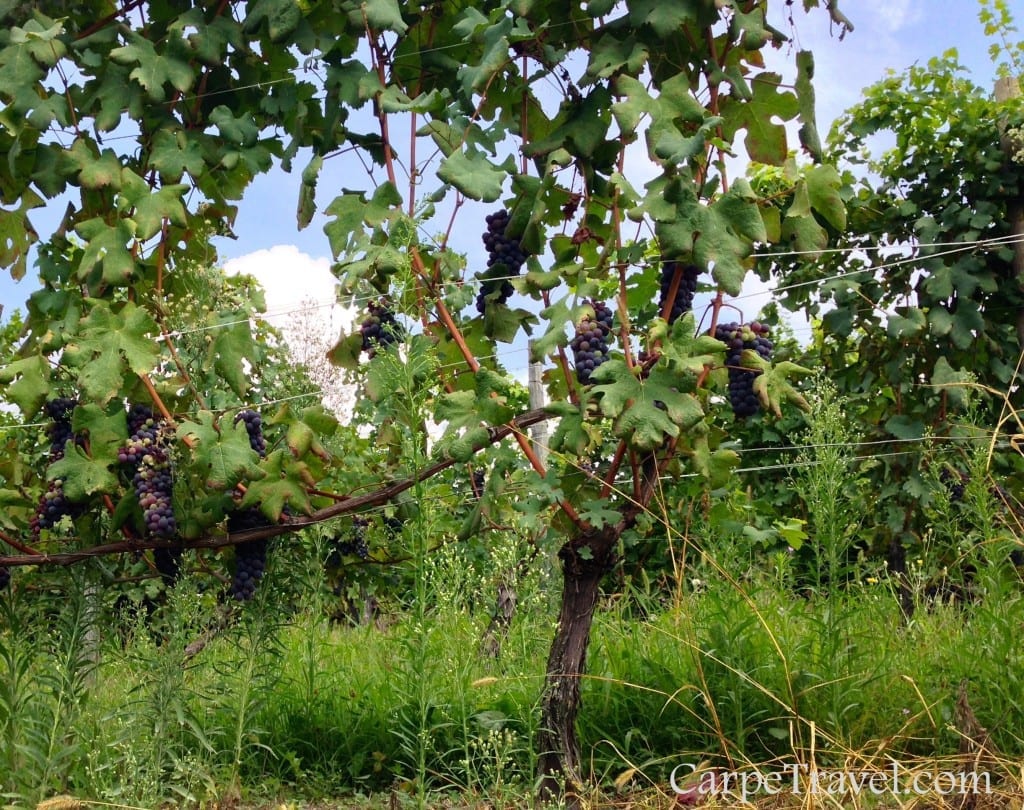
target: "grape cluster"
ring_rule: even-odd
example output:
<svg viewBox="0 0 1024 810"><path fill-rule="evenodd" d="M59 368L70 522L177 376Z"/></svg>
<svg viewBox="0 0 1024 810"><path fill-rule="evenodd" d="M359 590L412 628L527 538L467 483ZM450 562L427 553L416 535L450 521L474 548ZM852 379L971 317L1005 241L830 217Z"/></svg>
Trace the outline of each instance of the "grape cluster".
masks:
<svg viewBox="0 0 1024 810"><path fill-rule="evenodd" d="M172 506L173 480L170 453L170 431L165 420L157 420L150 409L145 406L133 405L128 415L129 427L132 432L126 444L118 453L118 461L135 469L132 482L142 510L147 535L167 539L175 537L177 528Z"/></svg>
<svg viewBox="0 0 1024 810"><path fill-rule="evenodd" d="M613 316L611 310L604 304L591 301L595 316L586 315L579 323L574 337L570 344L574 354L574 360L577 378L581 384L588 384L593 371L608 359L608 351L611 337Z"/></svg>
<svg viewBox="0 0 1024 810"><path fill-rule="evenodd" d="M268 547L268 542L265 538L237 544L235 548L235 566L230 595L237 601L247 601L251 599L265 571ZM247 508L234 511L228 517L227 527L230 534L237 533L266 527L271 525L259 508ZM243 422L247 432L251 448L262 458L266 456L266 443L262 429L262 420L259 414L250 408L241 411L235 416L234 423ZM370 308L372 313L377 305L371 303ZM366 345L366 336L364 331L364 349Z"/></svg>
<svg viewBox="0 0 1024 810"><path fill-rule="evenodd" d="M0 566L0 591L5 589L9 586L11 579L11 573L9 568L4 566Z"/></svg>
<svg viewBox="0 0 1024 810"><path fill-rule="evenodd" d="M489 302L504 304L513 295L514 289L508 277L518 275L526 259L526 255L519 243L506 235L510 217L509 212L503 209L486 216L487 229L482 236L483 241L488 253L487 270L481 277L481 287L476 299L476 309L483 315Z"/></svg>
<svg viewBox="0 0 1024 810"><path fill-rule="evenodd" d="M679 281L667 320L670 324L691 310L694 296L696 292L700 270L697 266L692 264L682 265L674 261L666 261L662 263L660 283L659 314L664 311L674 277L678 268L679 274Z"/></svg>
<svg viewBox="0 0 1024 810"><path fill-rule="evenodd" d="M472 488L476 498L479 499L483 494L486 481L486 474L484 468L475 468L472 474Z"/></svg>
<svg viewBox="0 0 1024 810"><path fill-rule="evenodd" d="M41 496L35 512L30 521L30 531L36 539L42 530L52 528L65 516L75 519L84 512L85 506L81 504L74 504L66 499L61 478L49 482L47 491ZM74 399L60 398L47 402L44 407L46 413L53 420L47 431L50 442L50 454L49 459L51 464L63 458L67 441L73 438L71 423L71 415L77 403Z"/></svg>
<svg viewBox="0 0 1024 810"><path fill-rule="evenodd" d="M166 587L171 587L177 580L180 570L182 552L180 548L161 547L153 550L154 565Z"/></svg>
<svg viewBox="0 0 1024 810"><path fill-rule="evenodd" d="M56 460L63 457L66 443L69 439L73 438L73 432L71 426L71 419L72 413L77 404L77 400L66 398L60 398L47 402L44 406L45 411L52 421L47 431L51 443L50 448L51 459Z"/></svg>
<svg viewBox="0 0 1024 810"><path fill-rule="evenodd" d="M383 303L371 302L368 307L369 315L361 324L360 329L362 340L362 350L367 352L368 357L372 359L378 350L396 342L402 337L403 329L395 318L394 313Z"/></svg>
<svg viewBox="0 0 1024 810"><path fill-rule="evenodd" d="M714 337L727 345L726 362L728 369L728 388L730 403L735 416L741 418L755 415L760 409L760 402L753 388L754 380L762 371L742 367L742 355L744 350L749 349L754 351L765 360L770 359L773 348L772 342L767 338L768 328L756 321L749 325L743 325L735 323L720 324L716 327Z"/></svg>
<svg viewBox="0 0 1024 810"><path fill-rule="evenodd" d="M964 497L966 486L969 481L969 476L963 473L944 467L940 473L940 481L946 488L949 494L950 501L954 503L958 503L962 501Z"/></svg>
<svg viewBox="0 0 1024 810"><path fill-rule="evenodd" d="M266 442L263 436L262 429L262 421L259 413L251 409L245 409L236 414L234 421L234 425L240 421L244 423L248 435L251 448L263 458L266 453Z"/></svg>
<svg viewBox="0 0 1024 810"><path fill-rule="evenodd" d="M353 521L352 533L350 539L342 541L336 538L328 561L328 565L339 565L342 557L352 555L364 560L369 557L369 548L365 536L365 531L369 524L367 519L356 517Z"/></svg>
<svg viewBox="0 0 1024 810"><path fill-rule="evenodd" d="M235 569L231 587L231 596L237 601L248 601L252 599L256 589L266 570L267 552L267 540L261 539L238 544L235 548Z"/></svg>

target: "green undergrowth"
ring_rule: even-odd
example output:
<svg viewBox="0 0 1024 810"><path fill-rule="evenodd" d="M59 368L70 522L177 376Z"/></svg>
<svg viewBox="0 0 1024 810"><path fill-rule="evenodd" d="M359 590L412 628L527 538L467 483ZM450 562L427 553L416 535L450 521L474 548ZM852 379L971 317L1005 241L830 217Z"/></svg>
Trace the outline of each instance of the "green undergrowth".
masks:
<svg viewBox="0 0 1024 810"><path fill-rule="evenodd" d="M479 652L487 611L436 607L424 613L428 633L398 610L362 626L330 623L317 602L287 613L273 587L222 627L215 622L219 609L185 582L157 612L111 632L113 617L93 605L95 589L83 575L64 593L11 594L5 603L0 710L4 801L19 807L58 793L129 805L192 804L228 797L256 801L284 795L320 799L394 792L410 801L445 790L482 798L529 794L533 790L540 691L555 606L542 599L517 616L496 660ZM1006 565L978 571L971 603L918 598L919 607L908 621L901 612L899 596L887 580L861 582L828 599L795 591L767 574L738 582L720 568L669 603L647 602L637 619L638 597L609 600L596 617L579 729L592 773L607 788L665 786L673 766L702 761L728 768L791 762L882 767L887 760L954 755L961 744L955 704L963 682L973 713L1001 757L1024 756L1024 655L1017 641L1024 605L1016 572ZM419 666L410 667L405 639L414 632L428 646ZM419 791L415 751L426 751L427 784Z"/></svg>

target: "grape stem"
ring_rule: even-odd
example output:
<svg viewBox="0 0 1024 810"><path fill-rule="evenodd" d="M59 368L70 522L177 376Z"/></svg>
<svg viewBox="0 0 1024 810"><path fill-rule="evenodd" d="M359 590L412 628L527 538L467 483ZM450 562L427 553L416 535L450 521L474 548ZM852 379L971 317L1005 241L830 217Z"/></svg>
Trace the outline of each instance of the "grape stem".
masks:
<svg viewBox="0 0 1024 810"><path fill-rule="evenodd" d="M0 532L0 540L1 540L20 552L25 555L32 556L43 556L43 553L27 545L20 542L3 532Z"/></svg>

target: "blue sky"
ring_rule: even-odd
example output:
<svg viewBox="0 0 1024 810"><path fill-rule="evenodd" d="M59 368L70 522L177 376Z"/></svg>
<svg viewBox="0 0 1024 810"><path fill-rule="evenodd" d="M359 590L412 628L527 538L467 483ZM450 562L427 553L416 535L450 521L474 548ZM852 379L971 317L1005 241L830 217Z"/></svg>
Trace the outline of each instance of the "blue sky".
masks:
<svg viewBox="0 0 1024 810"><path fill-rule="evenodd" d="M794 2L794 46L814 51L816 62L815 83L820 127L824 131L835 117L858 100L862 88L882 78L888 68L900 70L914 63L922 63L948 49L957 48L974 81L986 89L992 85L995 71L987 53L988 44L977 18L978 4L973 0L848 0L840 5L857 27L841 41L831 32L828 16L822 8L803 15L800 2ZM254 269L268 286L273 307L304 297L322 299L329 252L320 217L301 233L295 225L295 207L298 197L299 177L276 171L257 180L243 199L236 227L237 240L226 240L220 245L221 259L237 269ZM349 167L328 165L320 185L320 205L324 205L344 186L359 187L366 179L344 176ZM0 276L0 302L7 312L20 305L36 286L32 267L26 279L15 285L7 275ZM45 234L52 228L58 214L47 212L35 218L36 229ZM776 57L782 66L793 62L793 53L784 48ZM466 249L480 250L476 244Z"/></svg>

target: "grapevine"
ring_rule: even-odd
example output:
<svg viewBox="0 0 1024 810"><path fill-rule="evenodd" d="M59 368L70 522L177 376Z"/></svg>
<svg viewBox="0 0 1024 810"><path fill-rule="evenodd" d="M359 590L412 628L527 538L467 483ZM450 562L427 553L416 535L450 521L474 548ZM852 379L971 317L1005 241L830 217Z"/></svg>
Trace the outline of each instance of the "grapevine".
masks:
<svg viewBox="0 0 1024 810"><path fill-rule="evenodd" d="M760 409L760 401L753 388L754 380L762 371L742 367L742 356L745 349L753 350L762 358L766 360L770 359L773 347L772 342L767 338L768 328L756 321L748 326L735 323L720 324L716 327L714 337L727 345L726 362L728 369L728 388L730 403L734 414L738 419L755 415Z"/></svg>
<svg viewBox="0 0 1024 810"><path fill-rule="evenodd" d="M30 530L34 538L38 538L41 530L53 528L66 515L73 520L85 511L85 505L69 503L64 493L62 479L55 479L49 483L47 491L42 495L30 523ZM67 398L60 398L46 402L45 411L52 421L47 431L50 441L49 460L51 464L63 458L67 442L73 438L71 423L71 415L78 402Z"/></svg>
<svg viewBox="0 0 1024 810"><path fill-rule="evenodd" d="M356 556L363 560L369 558L369 548L365 538L365 531L369 524L365 518L355 517L353 521L351 539L343 541L335 540L329 564L337 565L340 561L340 557L350 555Z"/></svg>
<svg viewBox="0 0 1024 810"><path fill-rule="evenodd" d="M700 268L691 264L681 266L675 261L664 261L661 268L659 308L659 312L664 312L668 297L671 290L673 280L678 270L679 274L679 280L667 319L670 324L691 310L694 296L697 289Z"/></svg>
<svg viewBox="0 0 1024 810"><path fill-rule="evenodd" d="M482 315L489 303L505 304L513 293L514 289L509 278L518 275L526 259L526 255L519 242L509 238L506 233L510 217L508 210L503 209L488 215L485 219L488 228L481 237L488 252L487 271L481 275L481 287L476 299L476 308Z"/></svg>
<svg viewBox="0 0 1024 810"><path fill-rule="evenodd" d="M266 442L263 436L262 429L262 420L259 413L251 409L246 409L239 412L234 419L234 423L243 422L249 438L250 446L253 450L259 454L261 458L265 456L266 450Z"/></svg>
<svg viewBox="0 0 1024 810"><path fill-rule="evenodd" d="M237 601L249 601L253 596L257 586L265 573L268 545L266 538L239 543L235 549L235 565L230 595ZM262 419L258 412L247 408L235 415L234 424L244 423L251 448L262 458L266 456L266 443L262 429ZM266 527L271 524L257 507L233 511L228 518L227 528L230 534ZM370 345L370 356L373 357L373 347L385 343L375 342ZM370 304L371 314L376 310L381 311L376 304ZM378 318L376 325L379 331L382 320ZM364 349L368 339L364 330ZM393 333L377 331L380 336Z"/></svg>
<svg viewBox="0 0 1024 810"><path fill-rule="evenodd" d="M401 325L396 320L393 312L384 303L369 303L369 316L361 323L360 330L362 338L362 350L367 352L368 357L372 359L375 355L377 350L397 342L401 337L403 332Z"/></svg>
<svg viewBox="0 0 1024 810"><path fill-rule="evenodd" d="M585 315L578 325L575 335L570 344L573 350L577 378L581 384L587 384L590 380L593 371L608 359L608 355L613 317L611 310L603 303L591 302L595 315Z"/></svg>

